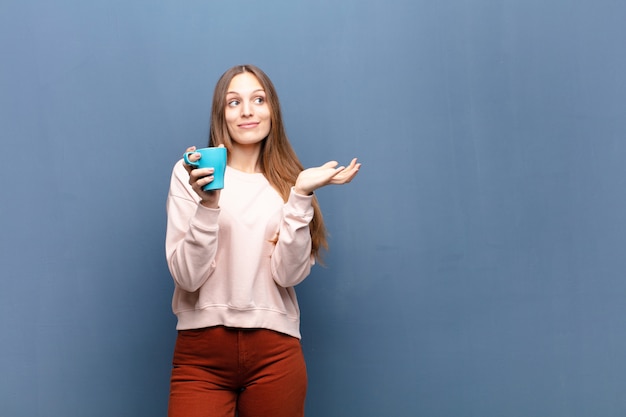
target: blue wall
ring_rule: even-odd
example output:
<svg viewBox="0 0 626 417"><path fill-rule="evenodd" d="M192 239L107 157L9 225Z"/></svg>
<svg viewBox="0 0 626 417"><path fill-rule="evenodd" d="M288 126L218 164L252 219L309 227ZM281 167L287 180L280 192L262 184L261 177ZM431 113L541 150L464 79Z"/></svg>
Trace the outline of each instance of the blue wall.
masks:
<svg viewBox="0 0 626 417"><path fill-rule="evenodd" d="M0 415L8 417L165 416L175 321L169 303L173 287L164 259L165 201L171 167L188 145L205 145L212 89L220 73L234 64L252 62L267 70L280 92L289 135L306 166L359 156L365 166L349 187L320 190L319 195L332 237L326 268L319 268L298 288L303 312L303 341L310 377L307 416L577 417L626 415L626 163L626 3L607 0L523 0L249 1L212 2L206 1L3 0L0 4L0 277Z"/></svg>

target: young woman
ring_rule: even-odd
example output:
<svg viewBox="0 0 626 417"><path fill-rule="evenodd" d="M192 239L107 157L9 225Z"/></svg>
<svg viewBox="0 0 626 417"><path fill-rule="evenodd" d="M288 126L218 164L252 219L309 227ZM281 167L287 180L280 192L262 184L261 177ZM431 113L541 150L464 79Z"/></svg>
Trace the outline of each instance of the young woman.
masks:
<svg viewBox="0 0 626 417"><path fill-rule="evenodd" d="M213 168L195 169L181 161L174 166L167 203L168 217L166 243L167 262L175 283L172 305L178 320L178 334L174 353L168 417L254 417L303 417L307 380L306 369L300 344L300 312L293 287L306 278L322 249L327 247L326 232L314 191L329 184L349 183L359 171L360 165L355 158L346 168L333 161L316 168L303 169L285 134L278 97L271 81L259 68L250 65L232 67L218 80L213 97L209 146L226 146L228 153L224 190L203 191L202 187L213 180ZM194 162L199 156L193 153L189 159Z"/></svg>

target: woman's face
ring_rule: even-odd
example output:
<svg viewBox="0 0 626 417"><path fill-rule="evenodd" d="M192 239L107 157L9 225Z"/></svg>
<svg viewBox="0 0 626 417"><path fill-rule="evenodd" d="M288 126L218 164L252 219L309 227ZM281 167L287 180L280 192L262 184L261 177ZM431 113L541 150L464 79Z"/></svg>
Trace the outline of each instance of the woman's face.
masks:
<svg viewBox="0 0 626 417"><path fill-rule="evenodd" d="M235 76L231 81L227 90L226 101L225 118L229 134L232 140L240 145L254 145L258 144L268 136L271 126L271 111L266 100L266 93L256 77L250 73L245 72Z"/></svg>

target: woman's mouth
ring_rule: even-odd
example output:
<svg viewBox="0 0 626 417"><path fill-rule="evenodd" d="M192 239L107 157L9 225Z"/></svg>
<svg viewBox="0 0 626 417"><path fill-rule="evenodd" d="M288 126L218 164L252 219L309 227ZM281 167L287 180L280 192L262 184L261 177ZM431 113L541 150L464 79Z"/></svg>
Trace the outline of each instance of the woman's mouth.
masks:
<svg viewBox="0 0 626 417"><path fill-rule="evenodd" d="M244 129L249 129L257 127L259 124L259 122L246 122L248 123L239 124L238 127Z"/></svg>

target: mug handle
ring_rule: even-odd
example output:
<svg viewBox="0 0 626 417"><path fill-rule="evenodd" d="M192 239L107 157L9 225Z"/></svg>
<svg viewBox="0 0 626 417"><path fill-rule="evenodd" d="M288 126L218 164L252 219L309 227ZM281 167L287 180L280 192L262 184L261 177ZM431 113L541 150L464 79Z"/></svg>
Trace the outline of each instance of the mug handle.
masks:
<svg viewBox="0 0 626 417"><path fill-rule="evenodd" d="M188 158L189 155L196 153L195 151L193 152L187 152L183 154L183 157L184 161L186 164L197 168L199 166L198 162L199 160L195 162L190 161Z"/></svg>

